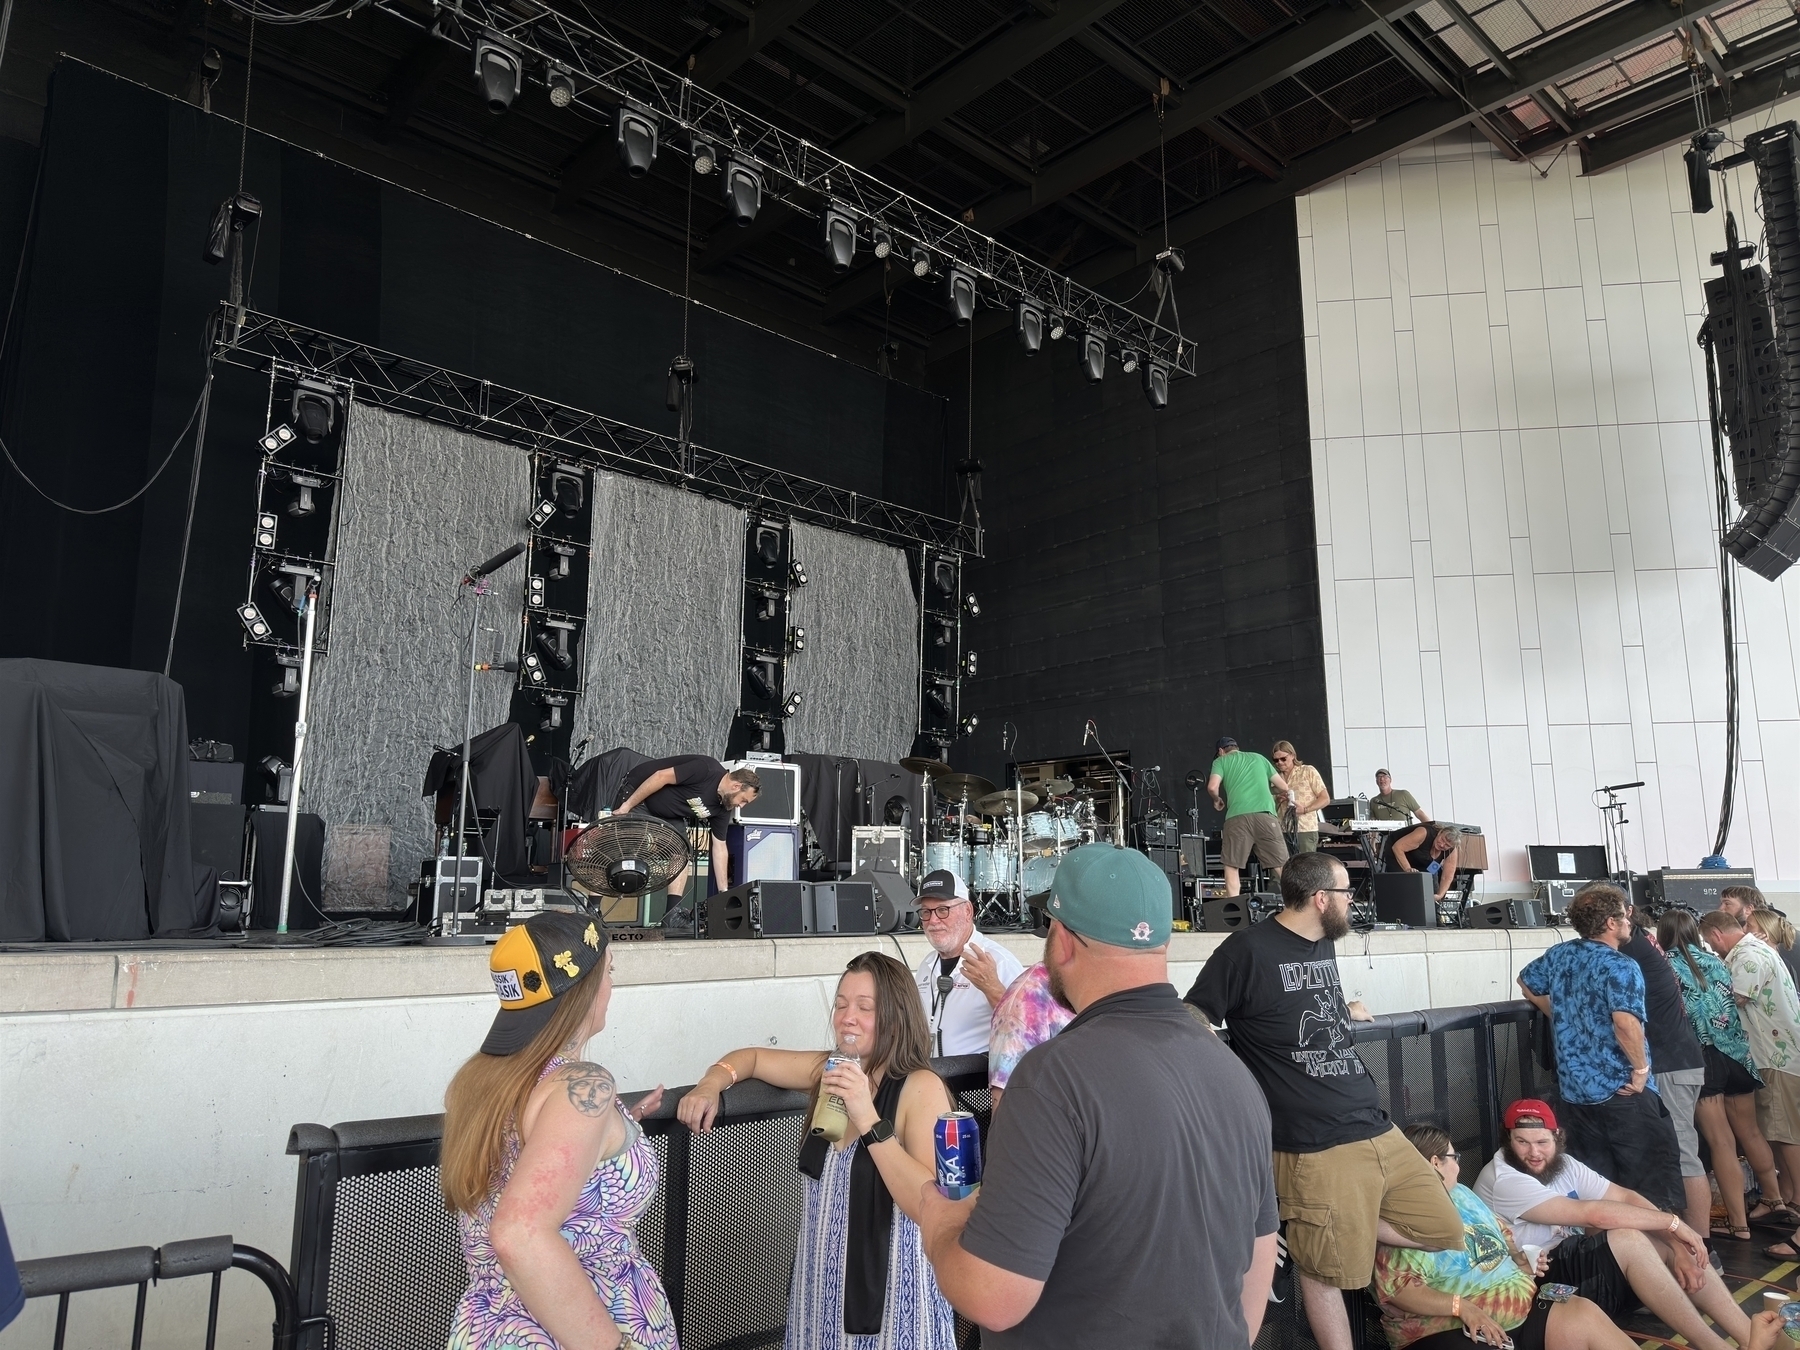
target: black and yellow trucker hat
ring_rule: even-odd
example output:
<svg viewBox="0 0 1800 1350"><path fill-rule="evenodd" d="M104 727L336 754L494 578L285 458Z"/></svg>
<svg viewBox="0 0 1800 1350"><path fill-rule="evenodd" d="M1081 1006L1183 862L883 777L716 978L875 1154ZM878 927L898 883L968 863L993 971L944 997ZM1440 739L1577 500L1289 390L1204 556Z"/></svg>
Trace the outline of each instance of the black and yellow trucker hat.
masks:
<svg viewBox="0 0 1800 1350"><path fill-rule="evenodd" d="M510 1055L526 1047L551 1019L556 999L605 959L606 938L596 919L561 911L547 911L508 931L493 947L490 957L490 972L501 1007L481 1048L482 1053L499 1056Z"/></svg>

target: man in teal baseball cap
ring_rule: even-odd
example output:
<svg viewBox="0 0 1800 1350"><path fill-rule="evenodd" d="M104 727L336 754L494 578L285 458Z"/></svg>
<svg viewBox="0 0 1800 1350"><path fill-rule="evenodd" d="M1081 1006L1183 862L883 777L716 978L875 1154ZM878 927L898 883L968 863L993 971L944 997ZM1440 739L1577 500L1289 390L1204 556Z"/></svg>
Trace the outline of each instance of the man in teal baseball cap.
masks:
<svg viewBox="0 0 1800 1350"><path fill-rule="evenodd" d="M1277 1222L1267 1105L1249 1073L1221 1041L1186 1010L1167 978L1173 899L1166 875L1141 852L1098 842L1071 851L1059 865L1045 909L1051 925L1045 951L1051 993L1077 1014L1060 1034L1027 1050L1007 1081L1004 1109L994 1114L980 1189L974 1198L954 1203L924 1184L919 1224L940 1291L998 1347L1070 1350L1117 1341L1119 1308L1129 1309L1133 1344L1193 1347L1249 1345L1256 1337L1274 1271Z"/></svg>

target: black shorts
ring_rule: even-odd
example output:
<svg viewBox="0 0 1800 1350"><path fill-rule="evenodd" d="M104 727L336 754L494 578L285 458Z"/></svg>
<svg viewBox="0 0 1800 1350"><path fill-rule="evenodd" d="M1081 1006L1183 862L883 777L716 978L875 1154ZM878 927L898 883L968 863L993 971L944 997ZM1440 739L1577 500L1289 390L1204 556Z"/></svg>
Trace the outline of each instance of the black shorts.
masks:
<svg viewBox="0 0 1800 1350"><path fill-rule="evenodd" d="M1617 1264L1605 1232L1567 1237L1549 1252L1549 1265L1540 1285L1557 1283L1575 1286L1578 1294L1594 1302L1611 1319L1616 1320L1637 1311L1639 1301Z"/></svg>
<svg viewBox="0 0 1800 1350"><path fill-rule="evenodd" d="M1762 1085L1759 1079L1740 1062L1727 1055L1715 1046L1702 1046L1704 1060L1705 1076L1700 1095L1701 1099L1718 1096L1740 1096L1754 1094Z"/></svg>
<svg viewBox="0 0 1800 1350"><path fill-rule="evenodd" d="M1540 1300L1534 1300L1531 1311L1524 1322L1507 1332L1517 1350L1545 1350L1547 1321L1553 1304ZM1407 1350L1474 1350L1478 1343L1469 1338L1464 1329L1456 1328L1429 1336L1411 1343Z"/></svg>
<svg viewBox="0 0 1800 1350"><path fill-rule="evenodd" d="M1650 1090L1627 1095L1614 1095L1599 1103L1585 1104L1565 1102L1557 1107L1561 1123L1566 1128L1568 1152L1605 1178L1644 1197L1652 1206L1669 1213L1680 1213L1686 1208L1680 1151L1673 1119L1658 1093Z"/></svg>

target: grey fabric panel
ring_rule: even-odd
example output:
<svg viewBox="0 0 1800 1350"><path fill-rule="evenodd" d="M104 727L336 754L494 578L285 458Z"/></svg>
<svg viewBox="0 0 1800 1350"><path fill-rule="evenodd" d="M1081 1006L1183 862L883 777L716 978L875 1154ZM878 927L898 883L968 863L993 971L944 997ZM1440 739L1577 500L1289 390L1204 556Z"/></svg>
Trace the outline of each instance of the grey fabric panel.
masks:
<svg viewBox="0 0 1800 1350"><path fill-rule="evenodd" d="M433 746L461 742L467 684L466 658L471 595L457 583L467 568L526 536L531 483L529 455L517 448L357 403L348 421L328 653L317 660L312 697L311 737L303 789L305 807L329 823L391 826L390 893L396 904L432 849L431 806L419 794ZM521 559L496 575L481 608L480 656L516 656L526 570ZM514 677L494 671L477 675L473 725L477 733L507 720Z"/></svg>
<svg viewBox="0 0 1800 1350"><path fill-rule="evenodd" d="M593 538L587 630L583 645L584 691L574 710L573 741L576 762L621 744L652 758L689 754L722 755L740 694L741 598L745 522L740 510L681 490L613 474L595 474L593 490Z"/></svg>
<svg viewBox="0 0 1800 1350"><path fill-rule="evenodd" d="M916 728L916 691L919 668L916 628L918 617L903 549L816 527L798 524L793 527L793 557L804 566L810 582L791 594L790 623L806 629L806 646L788 660L787 689L802 694L802 707L786 726L788 751L893 761L908 753Z"/></svg>

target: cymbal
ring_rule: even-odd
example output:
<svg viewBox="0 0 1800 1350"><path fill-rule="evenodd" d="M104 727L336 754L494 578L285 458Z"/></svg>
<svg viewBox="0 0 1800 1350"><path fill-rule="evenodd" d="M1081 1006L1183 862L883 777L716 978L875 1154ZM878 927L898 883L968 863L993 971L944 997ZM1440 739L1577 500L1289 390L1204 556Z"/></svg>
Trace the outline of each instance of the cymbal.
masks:
<svg viewBox="0 0 1800 1350"><path fill-rule="evenodd" d="M961 773L949 773L934 779L933 788L940 797L956 798L966 794L972 801L995 791L995 785L980 776Z"/></svg>
<svg viewBox="0 0 1800 1350"><path fill-rule="evenodd" d="M1039 797L1031 791L1000 790L987 795L972 803L974 809L985 816L1013 815L1018 810L1030 810L1039 804Z"/></svg>
<svg viewBox="0 0 1800 1350"><path fill-rule="evenodd" d="M1052 797L1065 795L1073 791L1073 782L1069 778L1046 780L1037 784L1036 789L1040 796L1040 800L1046 800Z"/></svg>
<svg viewBox="0 0 1800 1350"><path fill-rule="evenodd" d="M901 767L915 774L926 775L936 778L946 775L950 772L949 765L941 760L931 759L920 756L909 756L899 761Z"/></svg>

